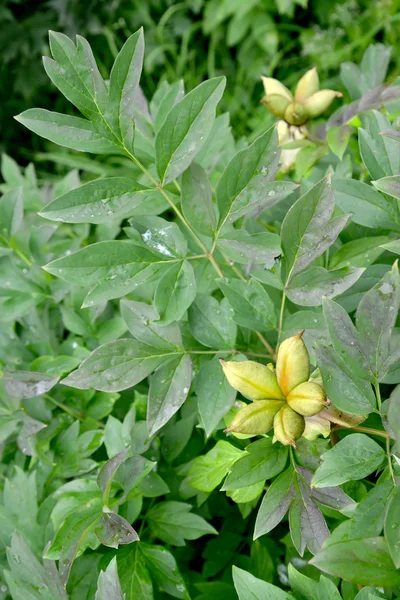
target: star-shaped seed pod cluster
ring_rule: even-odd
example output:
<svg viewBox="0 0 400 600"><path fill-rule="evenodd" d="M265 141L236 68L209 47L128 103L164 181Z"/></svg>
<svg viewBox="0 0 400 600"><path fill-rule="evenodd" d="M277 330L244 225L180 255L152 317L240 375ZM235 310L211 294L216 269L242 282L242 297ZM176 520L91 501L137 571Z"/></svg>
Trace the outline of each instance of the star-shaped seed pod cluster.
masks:
<svg viewBox="0 0 400 600"><path fill-rule="evenodd" d="M289 89L276 79L262 76L261 78L264 86L265 94L261 101L273 115L285 121L290 125L297 126L302 126L308 121L321 115L330 105L334 99L342 97L340 92L328 89L319 90L319 79L316 66L310 70L298 81L294 96Z"/></svg>
<svg viewBox="0 0 400 600"><path fill-rule="evenodd" d="M315 416L329 404L323 386L310 379L310 361L308 352L300 333L285 340L279 347L275 369L272 364L264 365L254 361L220 361L226 377L231 386L253 402L242 407L235 416L230 426L224 431L244 434L257 435L264 434L274 428L274 439L285 445L295 445L295 441L303 435L305 428L305 418Z"/></svg>

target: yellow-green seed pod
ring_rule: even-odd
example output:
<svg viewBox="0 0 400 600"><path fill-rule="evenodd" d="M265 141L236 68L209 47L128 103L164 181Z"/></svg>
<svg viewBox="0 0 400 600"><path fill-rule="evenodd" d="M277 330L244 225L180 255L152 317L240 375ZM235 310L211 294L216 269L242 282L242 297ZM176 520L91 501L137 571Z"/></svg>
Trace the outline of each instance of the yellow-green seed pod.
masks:
<svg viewBox="0 0 400 600"><path fill-rule="evenodd" d="M299 81L296 87L295 94L295 100L298 102L303 102L307 98L311 96L316 93L319 89L319 79L316 66L306 72L303 76Z"/></svg>
<svg viewBox="0 0 400 600"><path fill-rule="evenodd" d="M270 94L263 97L261 101L268 109L273 115L279 118L283 118L285 114L285 111L289 104L290 104L291 100L284 96L279 94Z"/></svg>
<svg viewBox="0 0 400 600"><path fill-rule="evenodd" d="M275 440L279 441L284 445L289 445L296 446L295 441L303 434L305 427L305 422L304 417L300 415L290 408L288 404L284 404L280 411L275 416L273 425L274 429L274 436Z"/></svg>
<svg viewBox="0 0 400 600"><path fill-rule="evenodd" d="M278 383L281 390L285 397L297 386L301 383L308 381L310 374L310 364L308 351L301 337L303 333L301 331L298 335L288 338L282 342L279 348L276 365L276 371Z"/></svg>
<svg viewBox="0 0 400 600"><path fill-rule="evenodd" d="M333 90L322 90L317 92L308 98L304 102L304 107L309 118L315 118L322 114L330 105L334 99L342 97L342 94Z"/></svg>
<svg viewBox="0 0 400 600"><path fill-rule="evenodd" d="M273 399L285 399L279 387L276 375L266 366L254 361L225 361L220 358L220 362L230 385L242 394L252 400Z"/></svg>
<svg viewBox="0 0 400 600"><path fill-rule="evenodd" d="M276 79L268 77L261 76L261 78L264 88L266 96L273 95L279 95L285 97L287 100L292 101L293 97L292 93L282 83Z"/></svg>
<svg viewBox="0 0 400 600"><path fill-rule="evenodd" d="M293 410L303 416L311 417L315 415L328 405L324 389L318 384L310 381L299 384L287 395L287 403Z"/></svg>
<svg viewBox="0 0 400 600"><path fill-rule="evenodd" d="M284 118L289 124L297 126L304 124L308 120L309 116L308 112L303 104L296 102L291 102L287 107L284 114Z"/></svg>
<svg viewBox="0 0 400 600"><path fill-rule="evenodd" d="M237 433L258 435L266 433L272 428L275 416L285 403L279 400L259 400L245 406L238 411L231 424L224 432L233 432Z"/></svg>

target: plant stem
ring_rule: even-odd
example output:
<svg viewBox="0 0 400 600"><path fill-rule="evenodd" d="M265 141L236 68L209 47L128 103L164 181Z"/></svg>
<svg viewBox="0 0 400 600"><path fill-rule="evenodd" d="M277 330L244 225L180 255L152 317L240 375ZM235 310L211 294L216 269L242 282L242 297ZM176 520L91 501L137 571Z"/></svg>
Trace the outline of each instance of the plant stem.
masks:
<svg viewBox="0 0 400 600"><path fill-rule="evenodd" d="M3 234L0 234L0 240L5 244L19 256L28 267L32 267L32 262L26 257L24 253L17 248L12 245Z"/></svg>
<svg viewBox="0 0 400 600"><path fill-rule="evenodd" d="M390 440L389 435L386 439L386 451L388 460L388 464L390 475L394 485L396 485L395 477L392 462L392 457L391 453Z"/></svg>
<svg viewBox="0 0 400 600"><path fill-rule="evenodd" d="M82 413L74 409L59 401L47 394L44 394L43 397L68 414L79 421L83 421L87 416ZM105 426L104 424L96 419L93 419L96 423L99 428L104 428Z"/></svg>
<svg viewBox="0 0 400 600"><path fill-rule="evenodd" d="M334 426L336 427L332 430L334 431L339 430L350 430L358 432L365 433L372 435L374 435L385 438L386 439L390 439L390 436L384 431L366 427L358 426L352 427L338 426Z"/></svg>
<svg viewBox="0 0 400 600"><path fill-rule="evenodd" d="M380 389L379 383L375 383L374 386L378 407L379 412L381 412L381 407L382 403Z"/></svg>
<svg viewBox="0 0 400 600"><path fill-rule="evenodd" d="M278 333L278 338L277 351L278 351L280 342L281 332L282 334L283 323L284 311L286 299L286 294L284 289L283 291L279 318Z"/></svg>

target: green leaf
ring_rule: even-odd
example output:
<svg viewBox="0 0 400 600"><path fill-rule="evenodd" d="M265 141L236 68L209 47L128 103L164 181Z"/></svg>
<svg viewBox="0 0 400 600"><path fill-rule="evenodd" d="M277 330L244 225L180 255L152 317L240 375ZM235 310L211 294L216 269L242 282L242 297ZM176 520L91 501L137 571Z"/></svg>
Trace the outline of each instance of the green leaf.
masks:
<svg viewBox="0 0 400 600"><path fill-rule="evenodd" d="M147 514L150 529L154 535L169 544L177 546L185 546L185 540L194 540L204 535L211 534L217 534L217 531L200 516L190 513L192 508L190 504L179 502L172 501L168 502L161 502L151 509Z"/></svg>
<svg viewBox="0 0 400 600"><path fill-rule="evenodd" d="M96 125L85 119L73 116L66 115L38 108L35 108L27 110L14 118L30 130L44 138L57 144L75 150L83 152L90 152L98 154L123 154L124 152L120 146L114 141L105 136L104 132Z"/></svg>
<svg viewBox="0 0 400 600"><path fill-rule="evenodd" d="M280 186L273 182L276 172L279 158L276 127L272 127L259 137L248 147L238 152L227 165L217 185L216 194L217 203L219 210L219 231L226 222L233 222L252 209L264 209L274 204L293 190L295 186L282 181Z"/></svg>
<svg viewBox="0 0 400 600"><path fill-rule="evenodd" d="M336 269L344 267L368 267L377 260L384 250L383 245L388 242L389 238L385 236L378 236L374 237L369 237L354 240L343 245L331 258L329 264L329 269Z"/></svg>
<svg viewBox="0 0 400 600"><path fill-rule="evenodd" d="M7 550L7 558L9 567L12 571L4 570L6 582L14 600L68 600L68 596L61 582L54 564L46 561L45 566L40 563L25 541L22 535L14 533L10 546ZM36 594L37 590L40 590L40 597Z"/></svg>
<svg viewBox="0 0 400 600"><path fill-rule="evenodd" d="M0 202L0 231L6 238L8 241L19 229L23 220L23 187L19 187L9 191L2 196Z"/></svg>
<svg viewBox="0 0 400 600"><path fill-rule="evenodd" d="M155 308L160 315L160 322L167 325L175 321L179 321L196 297L196 282L193 269L189 261L182 261L171 266L160 279L157 286L155 294L154 303Z"/></svg>
<svg viewBox="0 0 400 600"><path fill-rule="evenodd" d="M101 571L98 579L98 583L95 600L124 600L118 576L116 557L114 557L109 564L105 571Z"/></svg>
<svg viewBox="0 0 400 600"><path fill-rule="evenodd" d="M365 129L360 128L358 131L359 139L359 145L361 157L371 176L375 180L383 177L397 174L400 170L400 159L398 150L398 146L395 141L379 134L391 126L389 120L380 112L373 110L364 116Z"/></svg>
<svg viewBox="0 0 400 600"><path fill-rule="evenodd" d="M369 366L375 377L380 380L385 376L392 363L392 356L391 337L396 321L400 304L400 283L398 267L396 262L383 279L364 295L358 307L356 315L356 322L361 341L368 350Z"/></svg>
<svg viewBox="0 0 400 600"><path fill-rule="evenodd" d="M196 299L189 309L188 317L191 330L195 338L204 346L217 349L231 349L235 347L237 328L232 318L233 314L233 310L227 300L223 299L220 303L214 298L205 294L200 294Z"/></svg>
<svg viewBox="0 0 400 600"><path fill-rule="evenodd" d="M230 386L224 374L218 359L214 359L203 364L196 378L195 385L195 389L198 400L198 406L201 422L207 436L209 437L220 421L231 408L236 397L236 390Z"/></svg>
<svg viewBox="0 0 400 600"><path fill-rule="evenodd" d="M342 159L348 145L350 137L352 133L352 129L349 125L345 124L344 125L330 128L327 133L327 141L329 146L333 153L337 155L340 160Z"/></svg>
<svg viewBox="0 0 400 600"><path fill-rule="evenodd" d="M311 559L311 564L331 575L336 576L361 585L395 586L400 584L400 573L395 567L388 552L387 545L383 537L374 537L337 543L324 549Z"/></svg>
<svg viewBox="0 0 400 600"><path fill-rule="evenodd" d="M152 250L168 257L178 257L185 258L187 251L187 242L185 237L176 223L169 222L162 218L154 216L153 217L145 216L133 218L129 221L140 233L144 244Z"/></svg>
<svg viewBox="0 0 400 600"><path fill-rule="evenodd" d="M284 468L287 462L288 454L288 448L284 446L272 443L272 438L266 438L257 441L246 447L246 455L234 464L224 484L222 490L234 490L255 484L261 481L271 479L280 473Z"/></svg>
<svg viewBox="0 0 400 600"><path fill-rule="evenodd" d="M135 215L150 214L154 210L160 213L165 207L165 203L158 190L146 188L130 179L121 177L108 177L110 178L99 179L89 182L60 196L48 204L38 213L43 217L52 221L57 221L73 223L92 223L97 224L108 223L113 219L121 219Z"/></svg>
<svg viewBox="0 0 400 600"><path fill-rule="evenodd" d="M294 497L294 473L292 468L289 468L280 475L271 485L268 489L264 497L258 512L255 525L254 540L267 533L276 527L286 514Z"/></svg>
<svg viewBox="0 0 400 600"><path fill-rule="evenodd" d="M186 170L203 144L203 140L210 133L215 116L216 107L222 96L225 86L225 78L217 77L204 82L199 85L182 99L171 109L157 134L155 143L157 171L163 186L173 180Z"/></svg>
<svg viewBox="0 0 400 600"><path fill-rule="evenodd" d="M179 572L175 558L170 551L163 547L157 545L141 543L140 547L151 575L161 590L172 596L186 600L191 600L184 581Z"/></svg>
<svg viewBox="0 0 400 600"><path fill-rule="evenodd" d="M336 203L343 211L351 213L353 222L366 227L377 229L389 229L395 231L400 231L400 223L396 222L394 205L380 194L373 188L367 184L357 180L349 179L338 179L334 178L332 183L335 193Z"/></svg>
<svg viewBox="0 0 400 600"><path fill-rule="evenodd" d="M188 169L182 174L181 191L181 199L182 211L188 223L199 233L212 238L217 224L216 216L212 198L212 190L205 170L198 164L192 163Z"/></svg>
<svg viewBox="0 0 400 600"><path fill-rule="evenodd" d="M138 534L124 518L110 510L105 510L103 506L103 514L100 520L94 530L98 538L103 545L117 549L118 549L119 545L126 545L139 540Z"/></svg>
<svg viewBox="0 0 400 600"><path fill-rule="evenodd" d="M288 572L290 585L294 592L300 594L307 600L341 600L341 595L333 582L329 579L321 575L319 582L304 575L295 569L293 565L289 563L288 568Z"/></svg>
<svg viewBox="0 0 400 600"><path fill-rule="evenodd" d="M159 319L159 315L153 307L141 302L130 301L125 299L121 301L121 313L133 337L139 341L156 348L173 350L177 348L182 349L182 339L178 324L174 323L166 326L158 323Z"/></svg>
<svg viewBox="0 0 400 600"><path fill-rule="evenodd" d="M97 478L97 482L102 492L103 496L103 502L107 507L112 483L115 475L119 467L124 461L130 448L126 448L126 449L120 452L108 460L101 468L98 474Z"/></svg>
<svg viewBox="0 0 400 600"><path fill-rule="evenodd" d="M188 395L191 383L192 373L192 362L190 356L186 354L182 354L172 358L158 367L150 379L147 415L147 423L149 436L153 436L160 428L164 426L179 409L185 401Z"/></svg>
<svg viewBox="0 0 400 600"><path fill-rule="evenodd" d="M382 483L378 483L358 504L352 516L347 535L349 539L359 539L367 537L375 537L381 535L384 524L385 518L385 513L382 509L387 503L389 497L393 489L393 484L391 479Z"/></svg>
<svg viewBox="0 0 400 600"><path fill-rule="evenodd" d="M274 304L262 285L253 278L247 281L235 279L228 280L224 279L219 280L218 284L234 311L234 321L241 326L246 327L252 330L263 331L270 331L277 327L277 316Z"/></svg>
<svg viewBox="0 0 400 600"><path fill-rule="evenodd" d="M392 492L386 507L384 522L384 529L385 537L390 555L397 569L400 569L400 487L395 487Z"/></svg>
<svg viewBox="0 0 400 600"><path fill-rule="evenodd" d="M153 600L153 587L150 575L146 565L145 558L138 543L118 550L117 557L118 570L122 591L126 596L126 600Z"/></svg>
<svg viewBox="0 0 400 600"><path fill-rule="evenodd" d="M286 288L286 296L293 302L301 306L318 306L322 304L323 297L332 298L341 294L352 286L361 276L365 269L344 267L344 268L331 271L326 270L322 267L311 267L293 276Z"/></svg>
<svg viewBox="0 0 400 600"><path fill-rule="evenodd" d="M366 435L356 433L347 436L336 445L321 456L321 464L316 471L312 481L312 486L320 488L341 484L351 480L359 480L364 478L380 467L385 457L385 453L379 444Z"/></svg>
<svg viewBox="0 0 400 600"><path fill-rule="evenodd" d="M103 345L96 349L87 359L83 361L79 368L62 381L63 385L84 389L94 388L101 391L120 391L136 385L153 371L166 359L181 353L155 348L131 339L121 339Z"/></svg>
<svg viewBox="0 0 400 600"><path fill-rule="evenodd" d="M400 445L400 386L397 386L392 392L389 399L389 403L388 407L387 414L388 423L393 433L396 443L398 449Z"/></svg>
<svg viewBox="0 0 400 600"><path fill-rule="evenodd" d="M51 390L57 383L59 378L44 373L29 371L17 371L5 370L3 373L3 382L5 391L9 397L15 400L21 400L42 395Z"/></svg>
<svg viewBox="0 0 400 600"><path fill-rule="evenodd" d="M44 56L43 62L46 72L53 82L69 101L75 105L86 117L93 121L101 121L101 111L105 111L107 100L107 87L101 76L89 44L85 38L76 35L76 45L68 37L63 34L51 31L49 35L50 47L54 60Z"/></svg>
<svg viewBox="0 0 400 600"><path fill-rule="evenodd" d="M397 199L400 199L400 175L393 175L395 176L384 177L375 181L370 182L374 185L374 187L380 191Z"/></svg>
<svg viewBox="0 0 400 600"><path fill-rule="evenodd" d="M268 233L262 233L250 234L244 230L236 230L233 232L224 234L218 241L218 245L231 260L243 264L253 263L254 264L262 263L266 269L270 269L274 264L276 258L281 254L280 239L276 234Z"/></svg>
<svg viewBox="0 0 400 600"><path fill-rule="evenodd" d="M282 224L281 233L282 246L287 262L287 283L291 280L293 276L302 271L308 266L328 248L333 244L341 230L345 227L348 220L348 214L337 217L332 217L334 206L334 196L330 183L327 179L323 179L296 201L294 205L290 208Z"/></svg>
<svg viewBox="0 0 400 600"><path fill-rule="evenodd" d="M114 129L118 134L119 139L123 142L124 146L131 152L133 151L134 127L134 119L136 99L135 97L138 89L142 67L144 51L144 45L143 28L128 38L115 60L110 76L109 93Z"/></svg>
<svg viewBox="0 0 400 600"><path fill-rule="evenodd" d="M144 496L149 498L153 498L166 495L170 491L167 485L164 481L158 474L153 471L151 471L141 482L139 485L139 492Z"/></svg>
<svg viewBox="0 0 400 600"><path fill-rule="evenodd" d="M219 440L216 444L207 454L197 457L190 467L188 480L191 486L199 491L210 492L219 485L233 464L243 456L243 452L228 442Z"/></svg>
<svg viewBox="0 0 400 600"><path fill-rule="evenodd" d="M236 591L240 600L267 600L293 600L293 596L273 585L255 577L249 573L233 565L233 578Z"/></svg>
<svg viewBox="0 0 400 600"><path fill-rule="evenodd" d="M312 498L312 491L309 484L310 477L308 475L309 471L297 467L295 473L294 498L290 506L289 513L289 523L291 538L296 549L301 556L303 557L306 546L313 555L320 551L325 541L329 536L329 531L321 511Z"/></svg>
<svg viewBox="0 0 400 600"><path fill-rule="evenodd" d="M323 304L323 308L324 316L334 350L341 359L351 366L351 372L357 376L373 382L374 378L369 368L368 351L361 339L356 328L345 310L337 303L328 299L324 299ZM328 351L328 359L332 354Z"/></svg>
<svg viewBox="0 0 400 600"><path fill-rule="evenodd" d="M142 456L136 455L128 458L119 466L115 476L116 483L121 486L124 492L122 497L118 497L119 504L122 504L131 491L141 484L141 483L152 471L156 464L156 463L148 460ZM117 456L122 455L124 451L121 451Z"/></svg>

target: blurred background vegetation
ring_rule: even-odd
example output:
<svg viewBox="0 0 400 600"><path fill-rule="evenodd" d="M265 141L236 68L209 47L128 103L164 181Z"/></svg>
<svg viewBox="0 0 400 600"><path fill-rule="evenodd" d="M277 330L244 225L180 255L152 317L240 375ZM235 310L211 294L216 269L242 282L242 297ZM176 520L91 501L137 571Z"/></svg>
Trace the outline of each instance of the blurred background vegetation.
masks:
<svg viewBox="0 0 400 600"><path fill-rule="evenodd" d="M162 80L174 81L182 77L188 91L208 77L225 74L229 82L220 108L230 111L235 136L253 135L265 127L269 117L259 102L262 95L261 74L278 78L290 87L311 66L318 66L323 87L342 88L339 78L340 68L345 61L358 62L370 42L381 42L393 48L389 74L391 81L400 73L400 42L397 34L400 18L400 0L245 0L84 0L2 0L0 7L0 149L24 164L39 157L39 153L46 149L46 142L23 128L11 117L30 107L37 106L61 112L70 111L70 105L54 88L42 67L41 56L49 54L47 33L50 28L72 36L78 33L89 40L103 74L107 76L111 63L126 38L140 26L144 25L146 37L146 55L142 84L145 94L150 98Z"/></svg>

